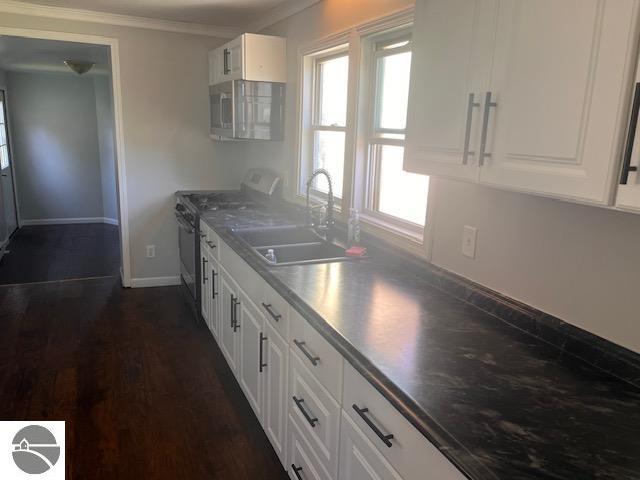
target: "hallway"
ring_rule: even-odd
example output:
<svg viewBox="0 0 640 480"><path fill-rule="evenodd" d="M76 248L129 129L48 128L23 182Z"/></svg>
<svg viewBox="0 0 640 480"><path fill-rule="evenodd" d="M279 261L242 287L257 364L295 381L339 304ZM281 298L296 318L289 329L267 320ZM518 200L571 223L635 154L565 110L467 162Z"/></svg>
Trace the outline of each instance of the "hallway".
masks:
<svg viewBox="0 0 640 480"><path fill-rule="evenodd" d="M108 479L199 480L286 479L286 474L213 339L203 324L196 324L179 287L122 289L118 278L101 279L0 287L0 419L66 420L66 462L68 479Z"/></svg>
<svg viewBox="0 0 640 480"><path fill-rule="evenodd" d="M29 283L84 278L119 276L120 262L119 234L117 226L105 224L70 224L68 225L50 225L26 226L17 231L7 247L8 252L0 261L0 285Z"/></svg>

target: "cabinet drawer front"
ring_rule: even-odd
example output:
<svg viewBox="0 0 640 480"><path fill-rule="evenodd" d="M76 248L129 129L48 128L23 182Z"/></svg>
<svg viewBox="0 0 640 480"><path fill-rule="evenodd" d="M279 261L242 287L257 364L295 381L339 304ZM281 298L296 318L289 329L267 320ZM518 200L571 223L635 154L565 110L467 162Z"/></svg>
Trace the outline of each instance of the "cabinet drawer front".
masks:
<svg viewBox="0 0 640 480"><path fill-rule="evenodd" d="M347 413L343 411L342 415L340 449L340 459L339 478L353 480L403 480L400 476L367 438L351 419Z"/></svg>
<svg viewBox="0 0 640 480"><path fill-rule="evenodd" d="M205 251L217 259L219 258L219 254L218 237L215 233L212 228L207 225L203 220L200 220L199 227L200 231L201 249Z"/></svg>
<svg viewBox="0 0 640 480"><path fill-rule="evenodd" d="M265 282L263 282L263 299L260 306L268 322L282 337L286 339L288 338L289 325L289 304L270 286Z"/></svg>
<svg viewBox="0 0 640 480"><path fill-rule="evenodd" d="M289 414L317 455L322 464L332 476L336 476L338 464L339 431L340 417L340 406L329 393L314 377L296 354L291 354L290 359L291 376L289 402Z"/></svg>
<svg viewBox="0 0 640 480"><path fill-rule="evenodd" d="M286 468L290 478L293 480L331 480L330 476L320 464L316 456L312 453L312 449L303 437L302 433L293 422L291 417L291 432L289 436L289 461Z"/></svg>
<svg viewBox="0 0 640 480"><path fill-rule="evenodd" d="M337 400L341 399L342 392L343 358L301 315L290 308L290 348L303 358L304 363L318 380Z"/></svg>
<svg viewBox="0 0 640 480"><path fill-rule="evenodd" d="M345 368L343 409L370 441L405 480L465 480L464 476L417 430L368 382L349 364ZM390 447L382 439L393 434L393 438L388 439ZM361 414L352 406L356 405Z"/></svg>
<svg viewBox="0 0 640 480"><path fill-rule="evenodd" d="M220 242L220 261L222 265L229 273L233 278L241 289L248 295L252 302L259 304L263 293L263 281L261 277L238 255L224 242Z"/></svg>

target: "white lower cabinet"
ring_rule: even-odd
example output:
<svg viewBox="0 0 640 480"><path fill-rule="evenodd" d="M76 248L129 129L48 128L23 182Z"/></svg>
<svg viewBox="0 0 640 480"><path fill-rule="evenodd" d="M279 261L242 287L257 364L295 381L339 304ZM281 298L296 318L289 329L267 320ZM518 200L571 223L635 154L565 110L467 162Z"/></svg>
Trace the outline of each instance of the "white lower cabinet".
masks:
<svg viewBox="0 0 640 480"><path fill-rule="evenodd" d="M233 373L238 377L238 367L239 347L240 343L238 330L240 329L240 325L238 316L240 299L239 298L239 291L236 284L226 272L222 269L220 277L220 300L221 304L220 313L220 332L219 345Z"/></svg>
<svg viewBox="0 0 640 480"><path fill-rule="evenodd" d="M262 421L263 427L282 463L286 466L286 449L288 390L289 352L287 343L276 331L266 319L263 340L263 373L264 377L263 386L264 390L263 397L263 417Z"/></svg>
<svg viewBox="0 0 640 480"><path fill-rule="evenodd" d="M311 446L324 467L334 479L337 475L338 464L340 413L340 405L305 366L297 353L292 353L290 357L290 386L289 413L293 423L297 425Z"/></svg>
<svg viewBox="0 0 640 480"><path fill-rule="evenodd" d="M332 478L321 465L298 427L292 421L289 437L289 463L287 467L289 477L293 480L331 480Z"/></svg>
<svg viewBox="0 0 640 480"><path fill-rule="evenodd" d="M262 421L263 373L263 350L264 346L263 319L259 312L246 295L242 294L239 307L239 333L240 337L239 382L249 402L257 417Z"/></svg>
<svg viewBox="0 0 640 480"><path fill-rule="evenodd" d="M218 239L219 262L213 248L202 248L203 278L201 289L203 300L203 316L222 350L223 354L285 469L292 480L463 480L463 475L366 380L346 361L338 351L223 242Z"/></svg>
<svg viewBox="0 0 640 480"><path fill-rule="evenodd" d="M351 480L402 480L400 476L386 460L384 457L358 428L344 411L342 415L340 449L340 459L339 478Z"/></svg>
<svg viewBox="0 0 640 480"><path fill-rule="evenodd" d="M209 302L208 304L210 282L209 281L209 256L203 242L201 242L200 268L201 268L200 292L201 304L201 314L207 325L209 326Z"/></svg>

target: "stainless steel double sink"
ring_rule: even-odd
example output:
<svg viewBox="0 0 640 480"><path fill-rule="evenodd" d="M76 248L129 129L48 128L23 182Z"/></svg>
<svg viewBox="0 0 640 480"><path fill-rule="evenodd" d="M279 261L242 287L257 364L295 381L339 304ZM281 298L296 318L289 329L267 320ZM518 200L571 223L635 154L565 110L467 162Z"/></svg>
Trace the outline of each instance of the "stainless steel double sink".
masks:
<svg viewBox="0 0 640 480"><path fill-rule="evenodd" d="M234 234L246 243L267 263L271 265L291 265L334 262L349 259L345 254L345 248L318 235L312 228L293 226L280 226L278 227L240 228L232 230ZM265 255L272 248L276 258L275 262L268 260Z"/></svg>

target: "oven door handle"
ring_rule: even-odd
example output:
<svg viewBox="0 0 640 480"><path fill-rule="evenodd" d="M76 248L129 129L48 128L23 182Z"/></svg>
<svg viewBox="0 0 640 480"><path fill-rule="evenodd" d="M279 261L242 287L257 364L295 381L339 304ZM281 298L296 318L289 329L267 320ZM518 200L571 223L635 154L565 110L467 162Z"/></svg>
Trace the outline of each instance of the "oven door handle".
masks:
<svg viewBox="0 0 640 480"><path fill-rule="evenodd" d="M181 228L186 231L190 234L194 233L195 229L192 225L187 222L180 214L176 212L175 215L177 220L180 227Z"/></svg>

